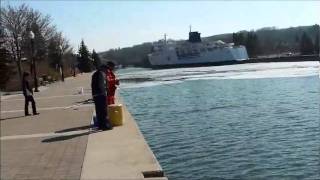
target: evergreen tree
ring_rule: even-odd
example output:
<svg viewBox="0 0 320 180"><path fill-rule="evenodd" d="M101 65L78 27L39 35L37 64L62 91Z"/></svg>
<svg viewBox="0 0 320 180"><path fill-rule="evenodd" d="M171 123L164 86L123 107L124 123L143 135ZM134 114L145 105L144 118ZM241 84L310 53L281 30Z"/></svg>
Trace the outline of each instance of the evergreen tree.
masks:
<svg viewBox="0 0 320 180"><path fill-rule="evenodd" d="M235 46L239 45L239 42L237 33L233 33L232 36L233 41L234 45L237 45Z"/></svg>
<svg viewBox="0 0 320 180"><path fill-rule="evenodd" d="M253 47L252 35L251 32L249 32L247 33L246 44L245 44L249 57L252 57Z"/></svg>
<svg viewBox="0 0 320 180"><path fill-rule="evenodd" d="M299 36L297 34L295 37L295 42L298 43L299 43Z"/></svg>
<svg viewBox="0 0 320 180"><path fill-rule="evenodd" d="M302 55L304 55L313 54L314 52L314 47L312 41L306 33L304 32L301 38L300 45L300 51Z"/></svg>
<svg viewBox="0 0 320 180"><path fill-rule="evenodd" d="M245 45L246 46L249 57L256 57L258 54L260 50L260 48L258 47L260 47L258 38L257 34L253 31L247 33L247 37Z"/></svg>
<svg viewBox="0 0 320 180"><path fill-rule="evenodd" d="M315 50L314 50L316 54L319 54L319 42L320 44L319 39L319 32L316 36L315 45L314 46Z"/></svg>
<svg viewBox="0 0 320 180"><path fill-rule="evenodd" d="M99 56L95 51L94 48L92 54L93 63L97 70L99 68L101 64L101 60Z"/></svg>
<svg viewBox="0 0 320 180"><path fill-rule="evenodd" d="M246 44L246 40L244 32L239 32L238 39L239 41L239 45L245 45Z"/></svg>
<svg viewBox="0 0 320 180"><path fill-rule="evenodd" d="M79 56L78 57L78 67L80 71L85 72L91 72L93 69L93 63L90 57L90 53L89 53L88 49L83 40L82 39L78 52Z"/></svg>
<svg viewBox="0 0 320 180"><path fill-rule="evenodd" d="M261 51L260 46L260 42L258 37L256 33L255 32L253 36L254 48L254 56L257 56L260 52Z"/></svg>
<svg viewBox="0 0 320 180"><path fill-rule="evenodd" d="M245 45L246 43L246 42L243 32L238 32L240 33L233 33L233 41L236 46L241 45Z"/></svg>

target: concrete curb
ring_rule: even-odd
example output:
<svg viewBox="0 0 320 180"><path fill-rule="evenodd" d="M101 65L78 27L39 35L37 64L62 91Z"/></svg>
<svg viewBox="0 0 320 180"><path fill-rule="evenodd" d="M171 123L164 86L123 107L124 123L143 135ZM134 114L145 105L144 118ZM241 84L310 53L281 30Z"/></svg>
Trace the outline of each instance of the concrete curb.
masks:
<svg viewBox="0 0 320 180"><path fill-rule="evenodd" d="M123 105L125 124L122 126L114 127L114 129L109 131L99 131L96 133L90 133L88 139L86 150L84 157L80 179L133 179L150 179L157 180L155 179L163 180L167 179L164 175L163 171L160 165L132 116L128 111L125 105ZM93 112L92 118L93 120L94 114Z"/></svg>

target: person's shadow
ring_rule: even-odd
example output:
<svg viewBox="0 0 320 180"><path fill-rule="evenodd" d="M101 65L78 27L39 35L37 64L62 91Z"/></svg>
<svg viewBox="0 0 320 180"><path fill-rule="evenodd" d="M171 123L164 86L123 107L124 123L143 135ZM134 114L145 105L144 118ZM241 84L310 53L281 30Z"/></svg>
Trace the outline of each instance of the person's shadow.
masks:
<svg viewBox="0 0 320 180"><path fill-rule="evenodd" d="M87 132L77 134L69 135L65 135L49 138L45 139L40 142L47 143L55 142L59 141L63 141L78 137L91 134L92 133L94 133L89 131Z"/></svg>
<svg viewBox="0 0 320 180"><path fill-rule="evenodd" d="M57 131L54 132L56 133L62 133L66 132L75 131L89 129L95 127L92 125L86 125L88 126L83 126L71 128L61 130Z"/></svg>
<svg viewBox="0 0 320 180"><path fill-rule="evenodd" d="M101 132L101 130L99 130L95 129L93 125L86 125L88 126L83 126L71 128L60 130L54 132L58 135L57 136L45 139L40 142L47 143L62 141L68 140L70 139L87 135L94 133ZM85 130L88 129L88 131L75 134L67 135L63 135L63 133L65 133L75 131Z"/></svg>
<svg viewBox="0 0 320 180"><path fill-rule="evenodd" d="M89 99L81 101L76 102L76 104L81 104L82 105L89 104L93 104L94 103L92 98L89 98Z"/></svg>
<svg viewBox="0 0 320 180"><path fill-rule="evenodd" d="M19 116L17 116L4 118L0 118L0 121L8 120L13 119L18 119L23 117L27 117L23 115Z"/></svg>

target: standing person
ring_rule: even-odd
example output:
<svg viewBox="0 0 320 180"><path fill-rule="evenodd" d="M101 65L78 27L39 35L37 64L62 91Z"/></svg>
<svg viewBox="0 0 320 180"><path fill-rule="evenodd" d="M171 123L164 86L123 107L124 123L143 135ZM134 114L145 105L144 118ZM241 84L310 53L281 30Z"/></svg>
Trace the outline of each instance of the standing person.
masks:
<svg viewBox="0 0 320 180"><path fill-rule="evenodd" d="M99 67L96 72L93 73L92 78L91 86L92 90L92 94L95 105L96 115L98 123L98 128L102 130L108 130L113 128L107 119L107 115L106 106L107 108L106 101L106 88L105 75L104 71L106 70L106 66L104 65L103 65Z"/></svg>
<svg viewBox="0 0 320 180"><path fill-rule="evenodd" d="M39 114L36 109L36 105L33 96L33 91L31 87L30 88L29 80L30 74L28 72L24 72L23 74L22 85L23 94L25 98L25 116L29 116L32 114L29 114L28 110L29 102L31 102L32 106L33 115L37 115Z"/></svg>
<svg viewBox="0 0 320 180"><path fill-rule="evenodd" d="M116 85L119 85L119 81L116 77L113 71L114 71L115 65L113 62L110 61L108 62L107 63L106 80L108 84L107 89L107 103L108 105L113 104L115 104L115 92L117 88Z"/></svg>

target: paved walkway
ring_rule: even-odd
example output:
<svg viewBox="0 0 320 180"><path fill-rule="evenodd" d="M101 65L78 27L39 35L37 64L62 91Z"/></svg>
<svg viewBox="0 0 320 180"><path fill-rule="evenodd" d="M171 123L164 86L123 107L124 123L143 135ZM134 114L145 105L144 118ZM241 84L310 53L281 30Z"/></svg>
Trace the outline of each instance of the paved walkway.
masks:
<svg viewBox="0 0 320 180"><path fill-rule="evenodd" d="M0 179L114 179L143 179L142 171L153 171L157 170L161 171L161 168L140 132L135 122L128 112L125 111L126 124L124 126L115 128L111 131L95 132L90 131L90 124L93 112L93 105L90 100L91 99L90 74L79 75L75 78L68 78L64 83L60 82L51 85L46 89L36 94L35 98L40 115L25 117L23 109L24 103L23 95L15 95L1 100L1 119L0 123L1 127L1 166Z"/></svg>
<svg viewBox="0 0 320 180"><path fill-rule="evenodd" d="M47 89L35 94L36 102L40 115L24 117L24 100L22 95L16 95L1 101L1 173L1 179L79 179L85 153L89 131L89 127L93 111L92 104L86 103L90 96L89 79L89 75L80 75L74 79L70 78L66 79L65 83L60 82L50 85ZM80 87L84 87L84 94L79 94Z"/></svg>

